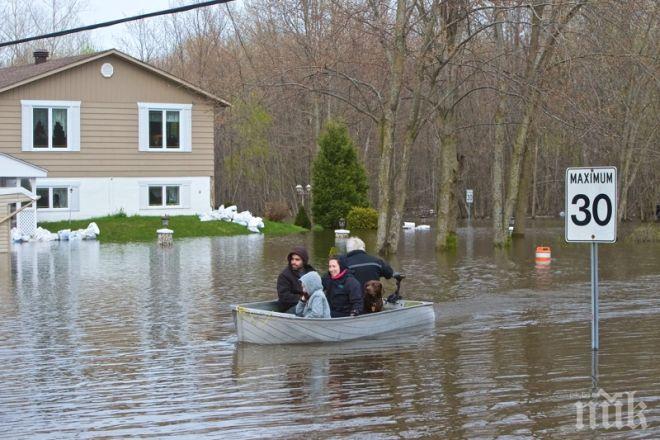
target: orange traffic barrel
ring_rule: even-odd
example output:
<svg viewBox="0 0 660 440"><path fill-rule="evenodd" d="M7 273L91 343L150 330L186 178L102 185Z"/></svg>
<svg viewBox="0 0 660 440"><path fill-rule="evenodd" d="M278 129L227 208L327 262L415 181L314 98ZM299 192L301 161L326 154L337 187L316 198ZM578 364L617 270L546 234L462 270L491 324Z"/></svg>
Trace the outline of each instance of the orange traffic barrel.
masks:
<svg viewBox="0 0 660 440"><path fill-rule="evenodd" d="M550 264L551 260L551 248L546 246L537 246L536 249L535 260L536 264Z"/></svg>

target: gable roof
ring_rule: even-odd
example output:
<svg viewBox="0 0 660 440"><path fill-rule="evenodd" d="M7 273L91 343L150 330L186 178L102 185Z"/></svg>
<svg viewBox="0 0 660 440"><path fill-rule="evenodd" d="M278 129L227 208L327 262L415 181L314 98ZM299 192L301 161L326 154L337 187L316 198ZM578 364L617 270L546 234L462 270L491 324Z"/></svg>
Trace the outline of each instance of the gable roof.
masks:
<svg viewBox="0 0 660 440"><path fill-rule="evenodd" d="M116 56L128 62L138 66L168 80L176 83L200 95L217 102L223 106L231 106L228 102L192 84L165 71L143 62L122 52L115 49L108 50L91 54L66 57L51 60L38 64L32 64L2 68L0 68L0 93L10 90L15 88L50 76L99 59L112 55Z"/></svg>
<svg viewBox="0 0 660 440"><path fill-rule="evenodd" d="M25 80L59 69L73 63L83 60L93 55L78 55L50 60L39 64L31 64L0 68L0 90L5 91L7 87L16 84L21 83Z"/></svg>
<svg viewBox="0 0 660 440"><path fill-rule="evenodd" d="M47 177L47 170L30 163L17 158L8 154L0 152L0 176L3 177L26 178Z"/></svg>

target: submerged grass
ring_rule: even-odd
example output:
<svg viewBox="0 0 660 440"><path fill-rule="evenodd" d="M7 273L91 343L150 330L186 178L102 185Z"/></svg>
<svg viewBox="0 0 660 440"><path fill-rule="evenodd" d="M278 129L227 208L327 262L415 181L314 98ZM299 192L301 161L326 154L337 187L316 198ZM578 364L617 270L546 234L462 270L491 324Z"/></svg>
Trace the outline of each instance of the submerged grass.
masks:
<svg viewBox="0 0 660 440"><path fill-rule="evenodd" d="M98 238L101 242L121 243L151 241L156 239L156 230L162 228L162 222L161 217L151 216L127 216L123 214L80 220L39 223L39 226L54 232L64 229L85 229L92 221L97 224L101 232ZM225 221L215 221L203 222L196 216L171 216L168 228L173 229L175 238L218 236L233 236L250 234L246 227ZM264 220L265 228L261 231L266 235L283 235L295 233L306 232L306 229L290 224Z"/></svg>
<svg viewBox="0 0 660 440"><path fill-rule="evenodd" d="M660 242L660 224L656 223L647 223L636 227L626 238L626 241L633 243L656 243Z"/></svg>

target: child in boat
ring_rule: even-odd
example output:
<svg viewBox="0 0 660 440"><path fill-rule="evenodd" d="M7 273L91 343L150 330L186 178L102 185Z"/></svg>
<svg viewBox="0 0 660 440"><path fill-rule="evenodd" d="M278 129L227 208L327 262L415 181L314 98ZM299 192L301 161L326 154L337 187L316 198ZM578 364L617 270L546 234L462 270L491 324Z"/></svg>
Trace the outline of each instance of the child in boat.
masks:
<svg viewBox="0 0 660 440"><path fill-rule="evenodd" d="M300 278L303 294L300 300L296 306L295 315L310 318L331 318L329 305L323 290L322 281L318 273L314 271L307 273Z"/></svg>

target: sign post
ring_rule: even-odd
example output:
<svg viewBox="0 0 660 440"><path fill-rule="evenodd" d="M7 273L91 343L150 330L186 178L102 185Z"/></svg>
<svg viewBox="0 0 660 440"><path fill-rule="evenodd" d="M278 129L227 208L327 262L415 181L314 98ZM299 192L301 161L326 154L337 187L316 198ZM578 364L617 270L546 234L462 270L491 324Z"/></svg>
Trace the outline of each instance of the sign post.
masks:
<svg viewBox="0 0 660 440"><path fill-rule="evenodd" d="M598 243L614 243L616 239L617 207L617 167L583 167L581 168L567 168L566 172L565 227L565 238L567 242L582 242L591 244L591 278L592 310L592 350L599 350L598 312L599 308L598 267Z"/></svg>
<svg viewBox="0 0 660 440"><path fill-rule="evenodd" d="M466 201L468 208L468 220L470 220L471 216L471 206L473 202L473 190L471 189L467 189L466 192Z"/></svg>

